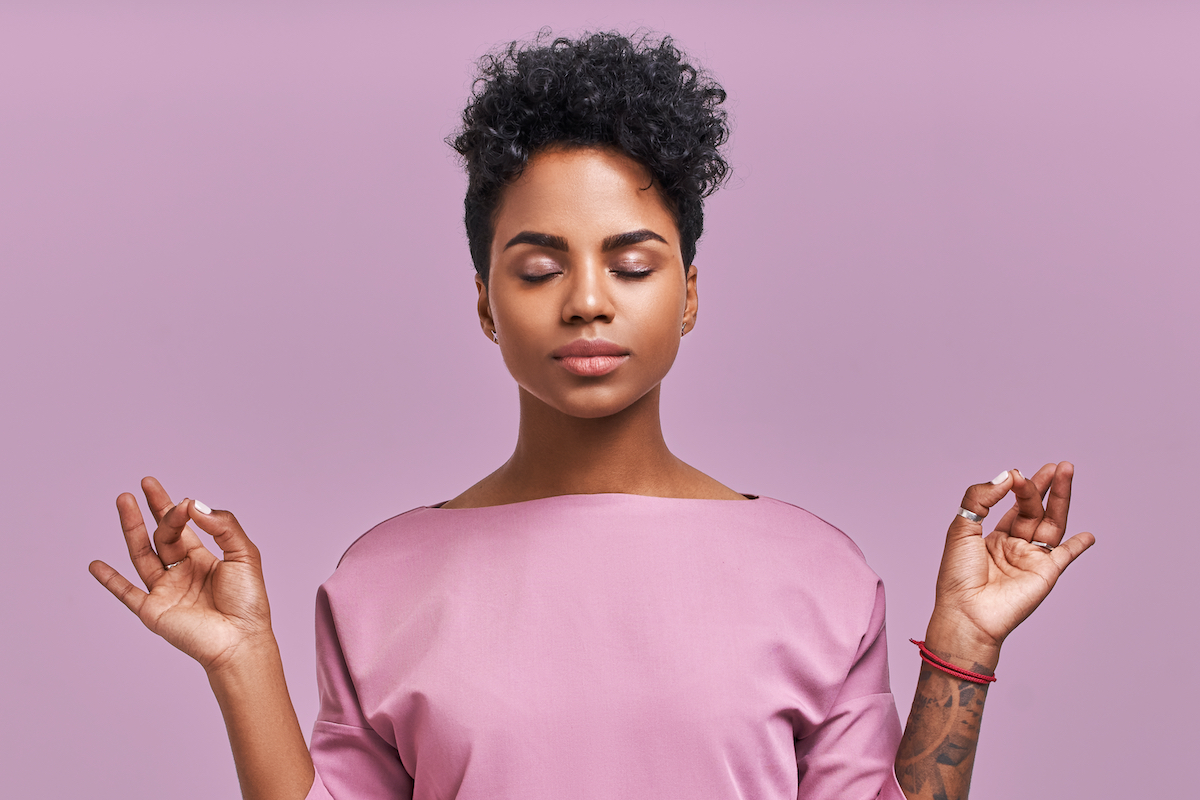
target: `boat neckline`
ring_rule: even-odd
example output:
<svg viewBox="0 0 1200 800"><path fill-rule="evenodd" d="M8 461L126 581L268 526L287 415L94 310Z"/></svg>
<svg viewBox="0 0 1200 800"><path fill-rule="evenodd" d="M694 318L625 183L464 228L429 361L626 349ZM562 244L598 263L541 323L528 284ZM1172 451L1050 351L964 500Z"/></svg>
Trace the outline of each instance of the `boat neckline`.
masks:
<svg viewBox="0 0 1200 800"><path fill-rule="evenodd" d="M574 493L562 494L492 505L461 508L444 508L443 506L448 500L432 505L422 506L423 509L443 512L470 511L505 508L565 499L606 498L634 498L655 501L667 501L701 503L741 503L743 500L713 498L697 498L675 497L617 492L598 492L594 493ZM754 501L765 499L761 496L741 493L744 500Z"/></svg>

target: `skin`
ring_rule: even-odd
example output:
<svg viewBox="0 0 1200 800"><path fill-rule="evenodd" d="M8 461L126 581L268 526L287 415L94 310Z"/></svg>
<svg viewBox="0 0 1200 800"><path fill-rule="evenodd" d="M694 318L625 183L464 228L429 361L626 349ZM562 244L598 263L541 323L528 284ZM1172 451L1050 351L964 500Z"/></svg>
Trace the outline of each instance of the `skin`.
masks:
<svg viewBox="0 0 1200 800"><path fill-rule="evenodd" d="M505 193L496 215L488 283L476 279L480 326L490 342L496 332L501 355L518 385L521 425L512 457L499 468L445 505L451 508L483 507L565 494L609 492L744 502L746 498L676 458L664 444L659 413L661 383L678 353L681 338L697 324L696 267L683 264L675 221L645 168L617 152L594 148L559 148L540 152ZM101 561L92 562L89 571L150 629L203 665L225 719L243 795L254 800L301 800L313 782L313 766L291 703L271 623L259 552L230 512L205 510L191 499L174 504L157 480L146 477L141 486L158 527L151 537L132 494L121 494L116 503L133 566L147 592ZM1017 500L985 539L982 525L956 516L948 531L926 646L950 662L977 672L994 671L1004 638L1041 603L1070 562L1095 541L1088 532L1064 540L1073 466L1049 463L1028 480L1013 469L999 482L969 487L962 506L984 516L1011 491ZM897 776L908 798L966 798L987 689L924 667L896 762ZM602 376L581 376L566 370L554 351L580 338L614 341L627 355L616 369ZM213 556L189 522L214 540L223 557ZM1031 539L1058 545L1050 553L1029 543Z"/></svg>
<svg viewBox="0 0 1200 800"><path fill-rule="evenodd" d="M92 561L88 570L141 620L147 628L202 664L226 722L243 798L257 800L300 800L313 784L314 768L286 686L281 657L273 634L259 552L231 513L221 510L206 514L189 498L176 505L156 479L147 476L141 486L157 525L151 540L135 497L125 492L116 499L119 518L134 569L149 591L142 591L104 561ZM223 553L219 559L207 549L189 522L211 537Z"/></svg>
<svg viewBox="0 0 1200 800"><path fill-rule="evenodd" d="M1004 639L1041 604L1070 563L1096 542L1088 531L1065 538L1074 468L1070 462L1048 463L1027 479L1017 470L1009 470L999 484L985 483L968 487L961 506L986 518L976 523L957 515L949 528L938 577L935 606L925 637L926 646L941 658L961 668L987 675L994 674ZM967 797L988 686L957 680L923 662L914 701L896 759L896 775L906 797L961 800ZM1015 497L1014 505L1005 511L990 534L982 536L987 514L1011 491ZM1033 540L1055 545L1050 552L1032 544Z"/></svg>
<svg viewBox="0 0 1200 800"><path fill-rule="evenodd" d="M695 325L698 299L696 266L683 264L675 222L644 167L613 151L590 149L556 149L538 154L506 192L496 217L488 285L476 278L480 327L490 341L495 330L502 357L518 385L520 408L518 441L512 457L496 471L445 505L449 508L488 506L563 494L615 492L672 497L744 500L742 496L680 460L669 451L662 434L659 412L661 383L675 360L682 336ZM578 338L604 338L632 351L625 364L603 377L581 377L566 371L550 354ZM643 240L613 248L611 237L639 232ZM525 241L530 234L557 239L554 246Z"/></svg>

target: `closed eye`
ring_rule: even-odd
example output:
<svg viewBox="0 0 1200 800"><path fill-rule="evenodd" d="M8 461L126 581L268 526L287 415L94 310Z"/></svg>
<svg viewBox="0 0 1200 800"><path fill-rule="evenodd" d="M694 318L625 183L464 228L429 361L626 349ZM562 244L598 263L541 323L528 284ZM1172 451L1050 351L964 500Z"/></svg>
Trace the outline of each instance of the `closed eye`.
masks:
<svg viewBox="0 0 1200 800"><path fill-rule="evenodd" d="M616 269L612 270L613 274L625 279L643 279L653 274L654 270L651 268L628 268L626 269Z"/></svg>
<svg viewBox="0 0 1200 800"><path fill-rule="evenodd" d="M560 272L554 271L545 273L529 275L530 274L521 274L520 279L526 282L536 284L544 282L553 277L561 274Z"/></svg>

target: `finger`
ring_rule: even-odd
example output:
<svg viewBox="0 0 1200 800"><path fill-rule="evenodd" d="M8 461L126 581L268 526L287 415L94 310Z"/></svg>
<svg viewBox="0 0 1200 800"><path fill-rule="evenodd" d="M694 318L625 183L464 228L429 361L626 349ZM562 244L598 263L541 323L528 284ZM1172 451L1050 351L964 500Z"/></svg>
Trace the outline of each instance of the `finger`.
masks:
<svg viewBox="0 0 1200 800"><path fill-rule="evenodd" d="M1050 462L1040 468L1028 479L1033 482L1037 488L1042 499L1045 498L1056 472L1057 464Z"/></svg>
<svg viewBox="0 0 1200 800"><path fill-rule="evenodd" d="M1056 547L1048 554L1058 567L1061 573L1080 555L1095 544L1096 538L1089 532L1081 532L1071 537Z"/></svg>
<svg viewBox="0 0 1200 800"><path fill-rule="evenodd" d="M250 540L232 513L224 510L213 510L199 501L194 500L188 504L191 518L200 529L213 536L216 543L222 550L224 560L261 565L259 550Z"/></svg>
<svg viewBox="0 0 1200 800"><path fill-rule="evenodd" d="M163 564L151 547L148 533L135 497L129 493L122 493L117 499L117 506L122 529L131 561L137 573L145 585L150 588L152 581L162 574Z"/></svg>
<svg viewBox="0 0 1200 800"><path fill-rule="evenodd" d="M972 485L966 490L961 506L966 511L974 514L981 518L986 517L990 508L1002 499L1013 485L1013 470L1002 473L989 483ZM958 514L951 523L948 532L948 539L978 536L982 533L982 521L973 521Z"/></svg>
<svg viewBox="0 0 1200 800"><path fill-rule="evenodd" d="M1067 531L1067 522L1073 478L1073 464L1065 461L1057 465L1049 491L1044 520L1035 535L1036 540L1058 545Z"/></svg>
<svg viewBox="0 0 1200 800"><path fill-rule="evenodd" d="M190 538L195 540L195 544L191 545L183 538L187 530L189 500L185 499L182 503L170 507L162 516L153 536L154 546L160 560L165 565L173 566L186 559L189 551L200 544L198 538L193 534Z"/></svg>
<svg viewBox="0 0 1200 800"><path fill-rule="evenodd" d="M139 589L113 568L102 561L92 561L89 567L89 572L119 600L133 612L140 617L140 611L147 597L147 593Z"/></svg>
<svg viewBox="0 0 1200 800"><path fill-rule="evenodd" d="M161 523L164 514L176 505L158 480L152 476L147 476L141 480L141 487L156 523Z"/></svg>
<svg viewBox="0 0 1200 800"><path fill-rule="evenodd" d="M1055 464L1051 463L1043 466L1028 479L1037 487L1040 497L1044 499L1049 488L1054 474ZM1019 511L1017 503L1014 503L1004 514L996 525L994 530L999 531L1007 535L1010 533L1012 524Z"/></svg>
<svg viewBox="0 0 1200 800"><path fill-rule="evenodd" d="M1012 522L1008 535L1028 541L1032 541L1039 525L1042 521L1044 514L1040 493L1036 485L1030 480L1021 475L1018 471L1014 470L1014 479L1013 490L1016 501L1017 513Z"/></svg>
<svg viewBox="0 0 1200 800"><path fill-rule="evenodd" d="M155 546L164 564L173 564L182 559L196 548L203 547L201 540L190 527L184 527L177 536L171 534L168 543L169 553L163 553L163 543L157 530L154 537ZM152 476L147 476L141 481L141 485L154 518L160 527L166 514L176 507L169 495L158 480ZM179 544L175 546L169 546L177 540ZM183 518L186 524L187 517L185 514Z"/></svg>

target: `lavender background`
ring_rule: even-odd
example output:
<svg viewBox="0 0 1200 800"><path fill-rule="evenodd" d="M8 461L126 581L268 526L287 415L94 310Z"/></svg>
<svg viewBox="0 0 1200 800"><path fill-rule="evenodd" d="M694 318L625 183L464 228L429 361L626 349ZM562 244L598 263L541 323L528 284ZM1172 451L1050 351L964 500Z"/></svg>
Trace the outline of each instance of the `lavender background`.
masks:
<svg viewBox="0 0 1200 800"><path fill-rule="evenodd" d="M1200 198L1200 10L1187 3L694 3L603 3L274 4L14 3L0 8L0 502L4 511L2 761L8 797L207 798L237 795L224 729L201 669L148 632L86 573L93 557L128 569L112 500L153 473L173 492L234 510L261 548L293 697L306 731L314 715L312 595L350 541L388 515L450 497L506 458L515 433L516 391L475 322L471 268L459 218L464 179L444 143L468 92L472 60L496 43L537 30L650 26L671 33L726 84L736 122L733 184L712 199L698 257L702 313L664 390L667 438L679 454L734 487L799 503L851 533L888 585L893 687L906 714L919 662L907 638L924 632L944 530L966 484L1065 458L1078 464L1073 530L1093 530L1100 542L1072 568L1044 606L1008 640L984 725L972 798L1182 796L1195 742L1195 500Z"/></svg>

